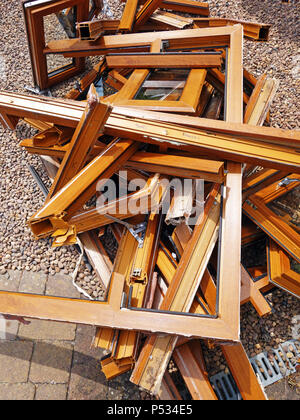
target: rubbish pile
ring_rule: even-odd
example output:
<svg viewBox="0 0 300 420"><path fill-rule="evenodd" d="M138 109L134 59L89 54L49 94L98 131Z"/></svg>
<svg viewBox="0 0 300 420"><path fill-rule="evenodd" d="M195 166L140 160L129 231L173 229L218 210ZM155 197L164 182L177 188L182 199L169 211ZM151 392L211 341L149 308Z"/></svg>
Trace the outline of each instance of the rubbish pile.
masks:
<svg viewBox="0 0 300 420"><path fill-rule="evenodd" d="M263 126L269 119L269 109L279 83L263 74L258 80L243 67L243 36L258 42L268 40L270 25L210 17L208 4L190 0L127 0L121 20L96 19L105 6L102 1L74 0L47 1L23 1L23 6L36 95L26 95L0 91L0 118L4 127L14 130L21 118L39 132L21 141L20 145L29 153L40 155L53 182L49 191L40 183L46 196L45 203L27 222L35 238L52 238L52 247L79 244L106 291L105 300L77 300L0 292L0 313L26 317L78 323L97 326L94 345L108 351L100 365L108 380L131 370L131 382L162 399L178 399L182 398L167 368L172 356L193 399L218 399L216 391L211 384L202 352L201 340L211 347L220 346L243 399L266 399L265 394L240 340L240 306L250 301L261 318L273 311L263 294L277 287L300 297L300 216L298 206L292 207L290 198L300 185L300 132ZM99 57L99 63L63 99L48 96L51 87L85 71L85 57ZM266 238L267 265L246 267L241 264L241 247L254 247L262 237ZM67 37L45 43L44 17L55 13ZM115 260L111 261L100 239L107 231L108 225L118 247ZM69 64L48 72L49 59L59 56L69 59ZM185 17L189 12L197 17Z"/></svg>

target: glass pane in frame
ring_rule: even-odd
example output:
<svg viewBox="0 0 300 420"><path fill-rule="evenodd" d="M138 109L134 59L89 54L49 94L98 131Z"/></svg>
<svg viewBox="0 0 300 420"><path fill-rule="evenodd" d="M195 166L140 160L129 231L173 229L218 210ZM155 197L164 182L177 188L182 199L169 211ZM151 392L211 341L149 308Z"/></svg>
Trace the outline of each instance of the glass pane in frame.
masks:
<svg viewBox="0 0 300 420"><path fill-rule="evenodd" d="M66 33L68 37L71 38L76 36L76 31L75 27L77 12L76 7L64 9L57 13L53 13L44 17L43 20L44 28L45 40L46 46L51 40L66 39ZM68 68L72 68L74 64L74 60L71 58L66 58L59 54L55 55L50 54L46 56L47 60L47 66L48 72L50 76L57 74L63 71Z"/></svg>
<svg viewBox="0 0 300 420"><path fill-rule="evenodd" d="M156 69L151 71L149 75L146 80L138 91L134 98L136 100L161 100L176 101L180 100L185 84L189 74L190 70L186 69L174 69L172 70L168 69L166 70Z"/></svg>
<svg viewBox="0 0 300 420"><path fill-rule="evenodd" d="M291 270L297 273L298 274L300 274L300 264L296 261L290 258L290 266Z"/></svg>
<svg viewBox="0 0 300 420"><path fill-rule="evenodd" d="M267 204L267 207L284 221L290 225L296 232L300 233L300 186L293 189L285 194L284 194Z"/></svg>

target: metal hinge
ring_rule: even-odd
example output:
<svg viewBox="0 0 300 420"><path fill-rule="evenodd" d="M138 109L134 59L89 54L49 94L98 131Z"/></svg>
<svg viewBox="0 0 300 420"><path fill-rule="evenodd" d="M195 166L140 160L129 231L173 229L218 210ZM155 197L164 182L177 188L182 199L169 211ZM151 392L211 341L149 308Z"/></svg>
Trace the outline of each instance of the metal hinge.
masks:
<svg viewBox="0 0 300 420"><path fill-rule="evenodd" d="M139 245L137 247L142 248L144 244L144 240L147 224L146 222L141 223L136 225L133 225L129 223L107 214L104 216L116 222L125 226L132 235L137 241Z"/></svg>
<svg viewBox="0 0 300 420"><path fill-rule="evenodd" d="M300 182L300 179L294 179L286 177L287 178L285 178L278 183L278 186L281 187L286 186L293 182Z"/></svg>
<svg viewBox="0 0 300 420"><path fill-rule="evenodd" d="M48 89L42 90L38 87L25 86L25 89L28 91L37 95L47 96L52 97L52 94L50 90Z"/></svg>

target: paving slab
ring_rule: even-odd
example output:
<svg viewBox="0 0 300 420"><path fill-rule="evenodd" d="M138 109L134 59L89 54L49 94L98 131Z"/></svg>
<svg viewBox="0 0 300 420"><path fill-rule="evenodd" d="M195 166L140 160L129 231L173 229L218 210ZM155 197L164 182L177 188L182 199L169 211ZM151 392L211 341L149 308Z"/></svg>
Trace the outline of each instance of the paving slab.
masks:
<svg viewBox="0 0 300 420"><path fill-rule="evenodd" d="M46 295L51 296L61 297L76 298L80 298L80 294L75 287L74 287L72 283L72 279L70 276L66 275L56 274L58 275L50 276L48 278L46 288Z"/></svg>
<svg viewBox="0 0 300 420"><path fill-rule="evenodd" d="M98 370L93 374L90 368L82 364L80 365L76 364L72 369L71 377L69 385L68 400L107 400L107 384L104 376L101 372L100 365L98 365ZM89 379L87 378L89 375Z"/></svg>
<svg viewBox="0 0 300 420"><path fill-rule="evenodd" d="M40 273L24 271L22 277L20 281L19 290L19 292L32 294L36 294L43 295L45 292L47 277L47 275Z"/></svg>
<svg viewBox="0 0 300 420"><path fill-rule="evenodd" d="M296 389L292 387L289 383L291 382L291 377L287 378L285 378L265 388L265 391L269 399L269 400L274 401L286 400L290 401L294 400L300 400L300 393L297 393Z"/></svg>
<svg viewBox="0 0 300 420"><path fill-rule="evenodd" d="M25 342L19 341L12 342L8 341L8 342L2 341L4 342L0 342L0 382L6 383L10 383L27 382L29 373L30 363L33 347L33 343L29 342Z"/></svg>
<svg viewBox="0 0 300 420"><path fill-rule="evenodd" d="M69 400L111 400L134 399L139 399L139 388L129 382L130 373L121 376L108 382L101 370L100 360L104 355L103 349L91 347L91 345L95 332L95 327L79 325L77 327L71 376L68 397Z"/></svg>
<svg viewBox="0 0 300 420"><path fill-rule="evenodd" d="M74 350L79 353L82 353L86 355L90 355L93 357L97 356L101 358L104 354L102 349L95 349L92 345L96 330L96 327L85 325L77 325L76 332Z"/></svg>
<svg viewBox="0 0 300 420"><path fill-rule="evenodd" d="M121 382L123 394L122 392L122 399L125 400L141 400L141 396L140 392L139 387L129 381L132 373L132 371L130 371L117 378L114 380L120 380ZM113 384L112 385L109 381L109 385L111 389ZM116 388L120 390L119 386L114 388Z"/></svg>
<svg viewBox="0 0 300 420"><path fill-rule="evenodd" d="M73 341L75 338L76 325L72 324L62 323L50 321L36 320L31 320L30 325L26 325L20 324L18 336L23 339L36 340L56 340Z"/></svg>
<svg viewBox="0 0 300 420"><path fill-rule="evenodd" d="M3 275L0 275L0 291L5 291L16 292L18 291L22 273L21 271L7 270L7 273Z"/></svg>
<svg viewBox="0 0 300 420"><path fill-rule="evenodd" d="M1 384L0 382L0 400L2 401L7 400L11 400L15 401L20 400L33 400L35 395L35 387L34 385L30 383L18 384Z"/></svg>
<svg viewBox="0 0 300 420"><path fill-rule="evenodd" d="M37 385L36 389L35 400L66 400L67 394L67 385L57 384L40 384L42 385Z"/></svg>
<svg viewBox="0 0 300 420"><path fill-rule="evenodd" d="M103 355L103 350L91 347L91 343L95 332L95 328L90 326L84 326L80 325L77 328L72 367L69 387L68 398L70 400L103 400L107 399L108 383L104 375L101 371L100 360Z"/></svg>
<svg viewBox="0 0 300 420"><path fill-rule="evenodd" d="M38 342L35 346L30 369L29 380L34 383L62 384L67 383L68 384L72 360L73 348L72 344L64 342Z"/></svg>

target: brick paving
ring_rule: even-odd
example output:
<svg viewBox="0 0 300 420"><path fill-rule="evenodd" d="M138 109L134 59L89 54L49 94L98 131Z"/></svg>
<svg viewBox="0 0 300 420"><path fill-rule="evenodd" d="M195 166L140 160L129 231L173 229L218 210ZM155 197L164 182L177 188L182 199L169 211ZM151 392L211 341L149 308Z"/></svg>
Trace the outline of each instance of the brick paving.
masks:
<svg viewBox="0 0 300 420"><path fill-rule="evenodd" d="M6 327L6 334L0 331L0 400L109 400L140 399L139 389L130 383L128 374L111 381L107 381L100 368L99 361L103 355L103 350L92 348L91 344L95 331L95 327L37 320L31 320L30 325L24 325L14 321L5 321ZM58 274L51 277L41 273L24 272L8 270L5 275L0 275L0 290L51 295L63 297L76 298L81 297L72 284L71 276ZM0 319L0 329L4 321Z"/></svg>

